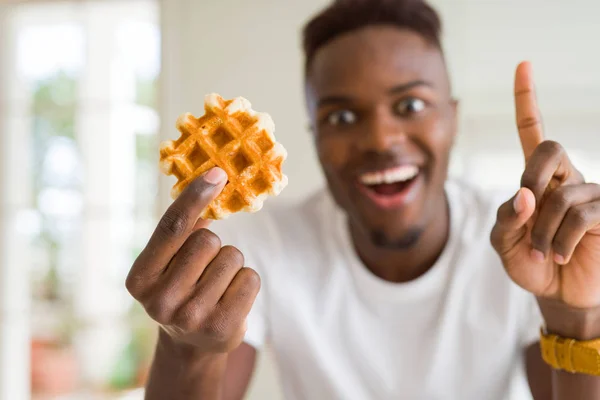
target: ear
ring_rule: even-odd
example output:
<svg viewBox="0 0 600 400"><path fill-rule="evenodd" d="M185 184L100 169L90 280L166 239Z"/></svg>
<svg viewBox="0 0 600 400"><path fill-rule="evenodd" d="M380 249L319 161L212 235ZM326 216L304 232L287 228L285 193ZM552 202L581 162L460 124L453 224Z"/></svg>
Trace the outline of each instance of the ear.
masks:
<svg viewBox="0 0 600 400"><path fill-rule="evenodd" d="M316 95L308 79L306 79L305 84L305 103L309 121L308 122L306 127L309 132L313 135L313 139L316 135Z"/></svg>
<svg viewBox="0 0 600 400"><path fill-rule="evenodd" d="M457 135L458 130L459 112L459 100L455 98L452 98L451 101L450 105L451 109L452 129L453 143Z"/></svg>

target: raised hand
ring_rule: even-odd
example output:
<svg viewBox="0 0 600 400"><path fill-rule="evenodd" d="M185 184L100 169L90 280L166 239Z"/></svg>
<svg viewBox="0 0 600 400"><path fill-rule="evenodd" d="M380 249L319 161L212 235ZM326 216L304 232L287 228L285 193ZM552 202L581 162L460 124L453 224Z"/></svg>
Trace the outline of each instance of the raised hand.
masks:
<svg viewBox="0 0 600 400"><path fill-rule="evenodd" d="M491 235L492 244L500 256L509 276L521 287L539 297L559 300L573 308L587 308L600 306L600 185L587 183L572 164L563 147L554 141L545 141L541 116L536 99L530 63L524 62L517 67L515 82L515 100L518 131L526 162L526 166L521 181L521 188L514 197L500 207L496 224Z"/></svg>

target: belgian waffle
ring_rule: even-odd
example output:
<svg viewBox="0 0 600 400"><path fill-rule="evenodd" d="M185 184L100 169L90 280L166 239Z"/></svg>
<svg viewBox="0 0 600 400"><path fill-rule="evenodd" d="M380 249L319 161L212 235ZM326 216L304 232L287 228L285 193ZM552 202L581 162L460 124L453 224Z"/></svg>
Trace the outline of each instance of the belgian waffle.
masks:
<svg viewBox="0 0 600 400"><path fill-rule="evenodd" d="M213 167L218 166L228 174L228 181L220 195L204 209L200 216L204 219L223 219L233 213L241 211L255 212L261 209L264 201L268 195L278 195L287 185L288 179L282 172L282 164L288 155L285 148L275 140L273 119L267 114L254 112L249 101L241 97L230 100L225 100L217 94L210 94L205 97L205 114L198 119L189 113L181 115L178 119L176 125L181 134L178 140L162 142L160 149L160 168L163 173L174 176L178 179L171 191L171 197L175 199L191 181Z"/></svg>

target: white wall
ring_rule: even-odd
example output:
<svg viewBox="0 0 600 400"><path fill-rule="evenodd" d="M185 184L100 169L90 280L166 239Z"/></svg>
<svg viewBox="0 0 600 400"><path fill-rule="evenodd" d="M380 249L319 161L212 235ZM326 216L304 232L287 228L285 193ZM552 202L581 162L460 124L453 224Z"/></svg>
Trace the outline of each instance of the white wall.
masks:
<svg viewBox="0 0 600 400"><path fill-rule="evenodd" d="M600 13L600 3L593 0L582 0L569 2L546 0L434 0L434 4L441 13L445 24L445 44L456 93L461 100L461 133L452 170L474 180L485 180L489 187L497 181L518 183L520 160L518 139L514 125L512 94L514 68L521 59L528 59L534 62L540 101L549 135L593 160L600 146L600 122L598 118L600 107L600 54L597 43L600 31L595 19ZM277 137L291 153L285 167L291 184L277 201L300 198L323 182L314 157L303 101L299 29L310 14L328 2L324 0L176 0L163 0L164 61L162 102L164 127L161 133L165 139L177 136L173 125L177 115L186 111L201 113L204 93L215 91L227 97L242 95L251 100L255 109L269 112L275 120ZM270 390L273 378L271 366L268 362L254 387L255 399L276 399ZM169 202L168 193L173 180L163 179L163 208ZM599 166L590 164L590 173ZM500 159L491 157L500 154Z"/></svg>

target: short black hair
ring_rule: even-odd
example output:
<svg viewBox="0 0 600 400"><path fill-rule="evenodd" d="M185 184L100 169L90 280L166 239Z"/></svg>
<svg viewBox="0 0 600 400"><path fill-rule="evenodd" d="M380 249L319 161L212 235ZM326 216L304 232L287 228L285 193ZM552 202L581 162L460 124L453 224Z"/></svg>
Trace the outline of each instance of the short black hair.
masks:
<svg viewBox="0 0 600 400"><path fill-rule="evenodd" d="M442 50L440 37L442 29L441 21L436 11L427 3L423 0L336 0L311 19L305 26L303 32L303 47L305 55L305 73L309 72L309 68L316 53L320 48L332 40L343 34L373 25L388 25L410 30L420 35L432 45Z"/></svg>

